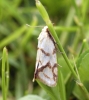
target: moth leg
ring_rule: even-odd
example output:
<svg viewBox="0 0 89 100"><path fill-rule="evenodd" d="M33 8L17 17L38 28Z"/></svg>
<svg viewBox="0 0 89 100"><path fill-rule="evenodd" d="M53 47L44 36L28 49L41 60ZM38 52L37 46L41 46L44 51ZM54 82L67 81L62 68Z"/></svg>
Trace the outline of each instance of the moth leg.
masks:
<svg viewBox="0 0 89 100"><path fill-rule="evenodd" d="M63 67L59 64L56 64L60 67Z"/></svg>

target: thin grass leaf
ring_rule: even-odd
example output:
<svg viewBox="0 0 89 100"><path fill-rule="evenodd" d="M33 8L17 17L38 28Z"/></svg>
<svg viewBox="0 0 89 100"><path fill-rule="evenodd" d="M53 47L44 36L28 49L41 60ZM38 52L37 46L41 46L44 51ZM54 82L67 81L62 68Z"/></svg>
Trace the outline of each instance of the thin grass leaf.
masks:
<svg viewBox="0 0 89 100"><path fill-rule="evenodd" d="M62 53L63 56L65 60L68 65L68 66L70 69L76 80L77 79L78 80L77 74L75 72L70 62L69 63L69 59L68 59L66 54L59 40L59 38L58 38L56 33L51 22L47 13L45 9L41 3L40 1L36 0L36 5L38 9L40 12L40 13L42 16L44 20L48 26L49 29L56 42L58 46L58 48Z"/></svg>
<svg viewBox="0 0 89 100"><path fill-rule="evenodd" d="M0 49L5 46L7 45L16 39L21 35L23 34L26 29L26 26L25 25L23 26L13 33L9 36L3 39L0 43Z"/></svg>
<svg viewBox="0 0 89 100"><path fill-rule="evenodd" d="M2 58L2 88L3 100L7 100L8 89L9 85L9 66L8 59L7 50L4 46Z"/></svg>

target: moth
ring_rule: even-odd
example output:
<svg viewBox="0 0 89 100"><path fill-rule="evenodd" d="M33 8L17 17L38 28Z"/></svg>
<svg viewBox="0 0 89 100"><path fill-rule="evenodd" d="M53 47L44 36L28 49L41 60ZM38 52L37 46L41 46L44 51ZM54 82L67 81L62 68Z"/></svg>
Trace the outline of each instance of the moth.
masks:
<svg viewBox="0 0 89 100"><path fill-rule="evenodd" d="M33 81L35 81L35 79L37 79L44 83L45 84L51 87L55 86L57 82L57 70L58 72L57 65L57 61L56 50L56 46L55 46L56 44L52 36L49 31L47 26L45 26L42 30L42 31L39 36L38 39L38 45L37 50L38 48L37 53L36 64L35 69Z"/></svg>

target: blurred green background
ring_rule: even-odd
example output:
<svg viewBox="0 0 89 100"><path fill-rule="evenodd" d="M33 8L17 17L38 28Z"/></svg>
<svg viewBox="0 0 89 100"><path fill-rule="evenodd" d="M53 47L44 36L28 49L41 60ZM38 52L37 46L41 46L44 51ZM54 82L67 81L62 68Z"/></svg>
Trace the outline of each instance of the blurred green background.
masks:
<svg viewBox="0 0 89 100"><path fill-rule="evenodd" d="M32 81L34 74L35 65L37 48L37 38L42 29L45 24L40 14L37 9L35 4L35 0L0 0L0 58L2 57L2 53L3 47L7 46L6 47L8 51L10 68L10 73L9 92L9 96L8 98L12 100L16 99L16 100L21 97L28 94L37 94L45 98L47 94L42 90L36 82L33 83ZM80 50L82 43L82 41L85 37L88 41L89 39L89 4L88 0L78 0L40 0L46 9L53 24L61 43L65 50L69 58L71 58L71 54L73 54L75 58L76 58ZM63 67L62 71L66 71L63 74L64 78L67 77L67 73L69 73L69 69L65 67L67 66L60 53L58 53L58 63L63 66ZM0 72L0 81L1 79L1 71ZM33 27L35 26L42 26L40 27ZM1 81L0 83L0 90L1 88ZM2 98L2 92L0 92L1 96ZM76 95L72 97L74 98L77 96ZM0 67L1 65L1 59L0 61ZM72 100L76 100L78 99L70 99ZM0 69L1 70L1 66Z"/></svg>

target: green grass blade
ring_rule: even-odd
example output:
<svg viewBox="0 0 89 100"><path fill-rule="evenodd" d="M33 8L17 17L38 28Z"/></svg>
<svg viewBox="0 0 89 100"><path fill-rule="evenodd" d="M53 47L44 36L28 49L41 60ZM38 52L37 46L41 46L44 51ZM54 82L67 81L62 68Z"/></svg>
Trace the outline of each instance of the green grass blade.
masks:
<svg viewBox="0 0 89 100"><path fill-rule="evenodd" d="M8 91L8 85L7 87L8 83L8 80L5 75L6 75L6 71L4 70L6 70L5 65L7 58L7 51L5 47L4 47L3 51L2 60L2 88L3 100L6 100L7 98L6 99ZM7 68L9 71L8 67L7 65ZM7 83L6 85L6 81L7 79Z"/></svg>
<svg viewBox="0 0 89 100"><path fill-rule="evenodd" d="M57 98L54 93L53 94L52 88L49 87L45 85L39 81L37 79L37 81L41 87L45 90L52 99L53 100L57 100Z"/></svg>
<svg viewBox="0 0 89 100"><path fill-rule="evenodd" d="M60 69L60 65L58 68L58 85L57 85L59 89L60 96L61 100L66 100L66 96L65 87L63 76Z"/></svg>
<svg viewBox="0 0 89 100"><path fill-rule="evenodd" d="M19 29L13 33L9 36L3 39L0 43L0 49L5 46L7 45L16 39L21 35L23 34L26 29L26 26L25 25L23 26Z"/></svg>
<svg viewBox="0 0 89 100"><path fill-rule="evenodd" d="M69 61L69 59L68 59L66 54L59 40L59 38L58 38L56 33L53 27L53 25L50 20L48 15L45 9L41 3L40 1L36 0L36 5L39 11L47 25L51 33L55 40L58 45L58 49L61 51L63 56L65 60L68 65L68 66L70 69L76 80L77 79L78 80L77 74L75 72L73 68L73 67Z"/></svg>

